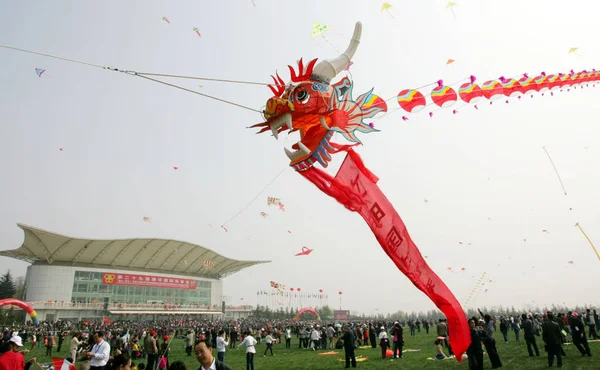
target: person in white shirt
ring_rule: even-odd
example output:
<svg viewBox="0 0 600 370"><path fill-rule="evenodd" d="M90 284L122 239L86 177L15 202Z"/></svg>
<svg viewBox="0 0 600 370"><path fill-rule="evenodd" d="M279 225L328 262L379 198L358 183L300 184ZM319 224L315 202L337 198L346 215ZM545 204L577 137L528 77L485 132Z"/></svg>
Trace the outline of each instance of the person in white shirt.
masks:
<svg viewBox="0 0 600 370"><path fill-rule="evenodd" d="M312 350L319 349L319 342L321 337L316 327L312 330L310 337L311 339L311 346Z"/></svg>
<svg viewBox="0 0 600 370"><path fill-rule="evenodd" d="M292 338L291 328L287 326L285 334L286 346L285 348L291 348L291 336Z"/></svg>
<svg viewBox="0 0 600 370"><path fill-rule="evenodd" d="M244 340L236 347L238 348L243 345L246 346L246 370L255 370L254 365L254 356L256 352L255 346L257 343L256 339L249 334L251 333L247 330L244 334L245 336Z"/></svg>
<svg viewBox="0 0 600 370"><path fill-rule="evenodd" d="M263 357L266 357L267 351L271 350L270 351L272 356L274 356L273 350L272 348L274 339L272 336L270 330L267 334L267 335L265 338L266 347Z"/></svg>
<svg viewBox="0 0 600 370"><path fill-rule="evenodd" d="M224 330L220 330L217 337L216 342L218 354L218 360L222 362L224 362L224 358L226 350L227 345L229 344L226 340L225 336L225 332Z"/></svg>
<svg viewBox="0 0 600 370"><path fill-rule="evenodd" d="M109 343L104 340L104 333L101 331L99 331L94 334L94 339L95 343L91 351L86 354L91 361L90 366L90 370L104 370L107 364L110 357L110 347Z"/></svg>
<svg viewBox="0 0 600 370"><path fill-rule="evenodd" d="M75 364L76 361L77 351L82 342L80 339L81 338L81 334L80 332L76 332L71 342L70 349L70 353L71 359L74 361L71 363Z"/></svg>

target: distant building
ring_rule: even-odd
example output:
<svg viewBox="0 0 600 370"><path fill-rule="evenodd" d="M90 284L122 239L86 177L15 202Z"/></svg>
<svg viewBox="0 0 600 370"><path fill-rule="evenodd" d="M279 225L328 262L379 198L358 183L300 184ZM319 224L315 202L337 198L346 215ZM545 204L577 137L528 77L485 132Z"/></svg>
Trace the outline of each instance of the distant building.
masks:
<svg viewBox="0 0 600 370"><path fill-rule="evenodd" d="M20 248L7 251L0 251L0 256L11 257L31 263L27 269L24 301L30 303L36 311L40 320L55 320L60 319L76 321L106 317L131 319L136 318L151 318L160 315L191 316L224 315L235 318L247 316L252 308L247 306L228 307L223 310L225 304L221 279L250 266L271 261L239 261L227 258L201 246L175 240L147 239L102 240L74 238L24 225L17 224L25 233L25 240Z"/></svg>

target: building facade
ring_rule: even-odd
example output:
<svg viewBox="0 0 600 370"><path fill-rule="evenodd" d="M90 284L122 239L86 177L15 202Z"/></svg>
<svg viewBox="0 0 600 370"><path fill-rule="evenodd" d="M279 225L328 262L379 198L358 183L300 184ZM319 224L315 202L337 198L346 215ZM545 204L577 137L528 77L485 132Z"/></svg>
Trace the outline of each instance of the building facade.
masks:
<svg viewBox="0 0 600 370"><path fill-rule="evenodd" d="M114 316L128 319L143 318L154 318L160 315L192 316L222 315L224 310L223 278L245 268L269 261L239 261L227 258L201 246L174 240L144 239L103 240L74 238L19 224L25 233L25 240L20 248L8 251L0 251L0 256L15 258L31 263L27 270L24 300L34 307L40 320L70 319L75 321ZM231 312L226 316L241 317L252 309L245 307L229 307Z"/></svg>

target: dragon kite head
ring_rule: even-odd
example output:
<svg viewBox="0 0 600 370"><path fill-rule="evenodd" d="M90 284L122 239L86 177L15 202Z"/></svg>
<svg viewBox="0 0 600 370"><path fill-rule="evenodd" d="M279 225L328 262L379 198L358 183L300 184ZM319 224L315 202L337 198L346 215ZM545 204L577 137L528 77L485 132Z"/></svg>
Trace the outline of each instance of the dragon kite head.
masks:
<svg viewBox="0 0 600 370"><path fill-rule="evenodd" d="M326 168L331 158L331 154L337 152L337 145L330 140L336 131L349 141L356 143L361 143L355 135L356 131L366 133L377 131L364 120L387 110L385 101L373 94L372 90L359 96L356 100L352 99L353 82L346 77L334 84L330 83L351 61L360 41L362 25L358 22L347 50L338 57L317 63L317 58L306 64L300 59L297 72L290 65L291 81L286 85L278 74L273 79L275 85L268 86L275 95L267 101L264 117L266 121L252 126L261 128L258 133L271 131L275 139L282 131L298 132L301 140L291 146L294 151L284 148L292 167L298 171L302 171L311 167L317 162Z"/></svg>

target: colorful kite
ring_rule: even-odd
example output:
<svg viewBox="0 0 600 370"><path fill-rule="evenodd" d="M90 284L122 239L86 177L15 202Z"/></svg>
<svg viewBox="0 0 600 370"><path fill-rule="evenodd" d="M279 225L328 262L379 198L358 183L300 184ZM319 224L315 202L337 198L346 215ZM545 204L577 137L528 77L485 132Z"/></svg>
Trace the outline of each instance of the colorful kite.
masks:
<svg viewBox="0 0 600 370"><path fill-rule="evenodd" d="M308 255L314 250L312 249L310 249L305 246L302 247L302 252L295 254L295 256L299 256Z"/></svg>
<svg viewBox="0 0 600 370"><path fill-rule="evenodd" d="M168 18L167 17L163 17L162 20L168 23L169 25L170 23L170 22Z"/></svg>
<svg viewBox="0 0 600 370"><path fill-rule="evenodd" d="M269 206L274 205L279 205L281 201L280 198L271 197L267 197L267 203Z"/></svg>
<svg viewBox="0 0 600 370"><path fill-rule="evenodd" d="M200 38L201 36L201 35L198 28L194 28L193 30Z"/></svg>
<svg viewBox="0 0 600 370"><path fill-rule="evenodd" d="M265 218L268 217L268 214L264 212L261 212L260 215Z"/></svg>
<svg viewBox="0 0 600 370"><path fill-rule="evenodd" d="M42 74L46 71L45 69L35 68L35 71L39 78L41 78Z"/></svg>
<svg viewBox="0 0 600 370"><path fill-rule="evenodd" d="M143 221L146 222L151 223L151 217L143 217Z"/></svg>
<svg viewBox="0 0 600 370"><path fill-rule="evenodd" d="M301 140L285 151L290 160L290 166L319 189L342 204L349 210L360 214L372 231L384 251L415 286L427 295L445 315L449 324L449 336L452 347L458 361L462 363L462 355L470 344L470 332L461 305L450 290L428 265L409 235L401 218L377 185L378 178L367 169L359 155L351 148L361 143L356 133L378 132L363 121L387 110L384 102L367 105L372 95L372 90L353 98L353 82L346 77L331 85L332 80L349 64L359 44L363 25L357 23L350 45L344 53L334 59L324 60L317 64L316 58L305 66L301 58L298 64L298 72L290 65L291 83L287 84L280 78L273 77L274 85L269 86L275 96L268 100L264 114L265 122L250 126L259 129L258 133L269 132L277 139L277 134L286 130L300 133ZM318 163L327 168L332 154L345 152L345 158L335 177L313 166ZM334 133L338 133L354 145L342 145L331 142Z"/></svg>

